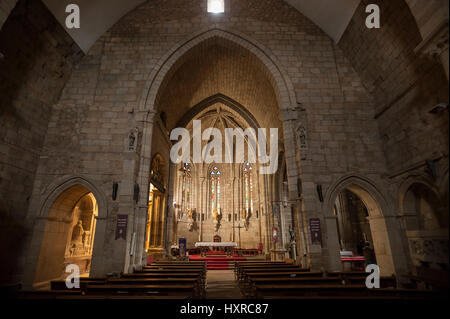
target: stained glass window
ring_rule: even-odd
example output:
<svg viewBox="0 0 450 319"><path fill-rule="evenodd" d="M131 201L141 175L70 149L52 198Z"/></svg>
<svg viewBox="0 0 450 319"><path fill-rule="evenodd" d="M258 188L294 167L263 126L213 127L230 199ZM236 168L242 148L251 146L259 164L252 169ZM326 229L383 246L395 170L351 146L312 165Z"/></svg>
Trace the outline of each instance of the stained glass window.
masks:
<svg viewBox="0 0 450 319"><path fill-rule="evenodd" d="M191 207L190 208L191 188L191 165L188 163L184 163L182 170L182 184L181 205L181 209L183 213L188 211Z"/></svg>
<svg viewBox="0 0 450 319"><path fill-rule="evenodd" d="M214 167L211 171L210 173L211 183L211 191L210 195L211 201L211 213L213 213L217 209L219 212L221 207L220 204L221 186L220 182L221 172L218 167Z"/></svg>
<svg viewBox="0 0 450 319"><path fill-rule="evenodd" d="M247 162L244 167L243 171L244 175L244 185L245 207L246 213L254 211L253 210L253 181L252 172L253 168L249 162Z"/></svg>

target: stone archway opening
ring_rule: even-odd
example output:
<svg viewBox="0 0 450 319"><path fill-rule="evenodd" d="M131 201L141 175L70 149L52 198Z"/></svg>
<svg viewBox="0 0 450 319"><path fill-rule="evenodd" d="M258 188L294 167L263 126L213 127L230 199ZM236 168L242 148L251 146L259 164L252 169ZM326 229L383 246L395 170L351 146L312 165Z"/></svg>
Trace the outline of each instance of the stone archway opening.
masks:
<svg viewBox="0 0 450 319"><path fill-rule="evenodd" d="M48 285L51 280L65 279L69 275L65 271L68 265L77 265L80 271L80 275L88 277L90 273L94 243L96 226L96 219L98 215L98 206L96 198L91 191L84 186L80 185L75 185L61 193L52 204L49 210L46 220L39 252L36 270L34 278L34 286L39 287Z"/></svg>
<svg viewBox="0 0 450 319"><path fill-rule="evenodd" d="M339 188L335 195L331 209L336 222L335 228L336 232L328 230L333 236L329 236L328 241L329 248L338 250L341 257L350 255L363 257L379 266L381 275L391 275L396 273L393 257L391 242L388 232L388 226L382 210L382 205L377 198L363 187L356 183L349 183ZM341 263L340 267L346 266Z"/></svg>
<svg viewBox="0 0 450 319"><path fill-rule="evenodd" d="M278 128L278 140L277 155L284 151L284 136L288 135L290 123L282 117L281 110L290 107L291 96L278 67L269 65L274 62L261 51L258 55L255 45L232 34L217 29L193 39L186 47L182 46L170 56L161 69L161 74L157 73L146 96L145 107L152 108L155 113L152 133L145 135L151 137L151 153L147 154L148 158L153 158L157 152L166 159L170 158L170 151L172 144L167 137L173 129L180 127L190 130L191 120L202 119L203 128L214 128L223 131L227 128L256 129L265 128L268 134L271 128ZM280 213L280 196L275 196L271 190L279 189L272 184L278 179L254 174L250 177L241 164L247 164L247 160L243 163L216 163L222 168L219 187L217 182L211 183L211 172L208 163L191 163L191 183L189 208L182 215L178 206L184 207L183 196L187 185L182 183L184 163L169 166L169 177L168 192L165 198L166 206L165 244L166 249L181 235L180 228L175 225L183 218L190 247L197 241L212 241L214 234L219 234L224 240L238 242L240 237L242 245L247 249L263 250L269 254L272 249L283 251L282 243L273 243L268 230L273 221L271 215ZM220 189L220 214L222 218L220 223L213 219L218 189ZM255 172L259 170L258 163L251 168ZM278 166L278 156L273 165ZM295 174L297 170L291 169L291 175ZM223 160L226 153L224 145L223 152ZM279 169L275 174L284 174ZM268 142L267 154L271 146ZM212 226L207 229L208 221ZM286 153L293 153L292 149Z"/></svg>

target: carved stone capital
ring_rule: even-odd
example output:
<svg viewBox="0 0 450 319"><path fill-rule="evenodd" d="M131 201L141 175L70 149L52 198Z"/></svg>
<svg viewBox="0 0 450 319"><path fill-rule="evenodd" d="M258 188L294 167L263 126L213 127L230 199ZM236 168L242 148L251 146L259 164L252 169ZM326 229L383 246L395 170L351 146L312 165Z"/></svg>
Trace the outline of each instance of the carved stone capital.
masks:
<svg viewBox="0 0 450 319"><path fill-rule="evenodd" d="M140 111L136 112L135 118L137 122L150 123L154 123L155 114L156 116L157 112L154 110L149 110L151 111Z"/></svg>
<svg viewBox="0 0 450 319"><path fill-rule="evenodd" d="M281 112L281 114L283 121L292 121L297 120L297 110L295 109L282 109Z"/></svg>

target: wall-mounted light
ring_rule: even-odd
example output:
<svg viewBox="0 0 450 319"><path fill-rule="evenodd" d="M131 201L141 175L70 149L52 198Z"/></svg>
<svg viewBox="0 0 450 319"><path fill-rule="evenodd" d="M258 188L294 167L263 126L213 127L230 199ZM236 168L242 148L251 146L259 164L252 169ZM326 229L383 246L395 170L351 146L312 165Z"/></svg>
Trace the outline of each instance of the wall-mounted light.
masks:
<svg viewBox="0 0 450 319"><path fill-rule="evenodd" d="M135 184L134 189L134 191L133 198L136 203L139 201L139 193L140 191L139 184Z"/></svg>
<svg viewBox="0 0 450 319"><path fill-rule="evenodd" d="M301 178L298 178L297 181L297 185L298 195L299 199L302 195L303 191L302 186L302 182Z"/></svg>
<svg viewBox="0 0 450 319"><path fill-rule="evenodd" d="M322 185L318 184L320 185L317 185L317 191L320 202L323 202L324 200L323 196L323 192Z"/></svg>
<svg viewBox="0 0 450 319"><path fill-rule="evenodd" d="M113 185L112 198L114 202L117 198L118 190L118 183L116 182L114 182Z"/></svg>

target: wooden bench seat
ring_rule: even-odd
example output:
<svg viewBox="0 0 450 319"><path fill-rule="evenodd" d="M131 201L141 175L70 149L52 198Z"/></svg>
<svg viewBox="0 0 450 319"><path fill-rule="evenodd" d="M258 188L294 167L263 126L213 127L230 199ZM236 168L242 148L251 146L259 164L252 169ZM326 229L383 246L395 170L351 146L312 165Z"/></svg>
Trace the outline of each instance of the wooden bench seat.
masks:
<svg viewBox="0 0 450 319"><path fill-rule="evenodd" d="M289 297L290 296L339 296L352 297L365 296L368 294L368 290L365 285L347 285L349 286L341 285L297 285L279 284L275 285L269 284L268 285L262 284L258 284L254 286L256 298L261 298L266 295L276 295Z"/></svg>
<svg viewBox="0 0 450 319"><path fill-rule="evenodd" d="M148 296L141 296L119 295L83 295L77 296L57 295L55 299L64 300L131 300L129 299L136 300L185 300L190 298L190 296L186 295L185 296L181 295L177 296L156 296L152 295Z"/></svg>
<svg viewBox="0 0 450 319"><path fill-rule="evenodd" d="M290 266L291 267L278 267L270 268L272 267L267 268L265 267L249 268L241 269L237 272L236 273L236 278L238 281L241 280L245 277L245 273L270 272L308 272L308 270L306 269L302 269L298 267L294 267Z"/></svg>
<svg viewBox="0 0 450 319"><path fill-rule="evenodd" d="M186 278L183 277L179 278L142 278L138 279L134 278L126 278L114 279L108 280L107 285L125 285L129 286L138 285L148 285L146 286L155 285L181 285L186 286L186 285L190 286L194 286L196 291L196 295L203 297L206 295L205 289L205 285L203 281L201 281L197 278Z"/></svg>
<svg viewBox="0 0 450 319"><path fill-rule="evenodd" d="M19 299L27 299L25 300L34 299L55 299L59 298L63 296L83 296L83 292L80 290L63 290L59 291L47 290L24 290L19 293Z"/></svg>
<svg viewBox="0 0 450 319"><path fill-rule="evenodd" d="M369 289L364 285L297 285L291 284L291 285L283 283L284 284L256 284L254 287L255 291L254 298L268 298L268 296L279 296L287 299L292 298L310 297L314 298L318 297L337 298L341 297L350 298L385 299L433 299L437 297L437 292L427 290L393 289Z"/></svg>
<svg viewBox="0 0 450 319"><path fill-rule="evenodd" d="M88 284L95 285L102 285L106 283L106 278L99 279L87 278L80 278L80 288L78 288L78 290L84 290ZM50 286L51 286L51 290L59 290L57 291L64 290L68 290L65 280L59 280L55 281L51 281ZM77 287L72 289L69 290L77 290Z"/></svg>
<svg viewBox="0 0 450 319"><path fill-rule="evenodd" d="M123 274L120 278L137 278L135 279L142 278L200 278L202 273L198 272L189 273L171 272L156 273L152 272L144 272L140 273Z"/></svg>
<svg viewBox="0 0 450 319"><path fill-rule="evenodd" d="M87 295L118 295L141 296L153 295L154 296L187 296L191 298L197 298L202 297L197 294L195 289L195 285L182 285L178 284L174 285L108 285L94 286L87 285Z"/></svg>

